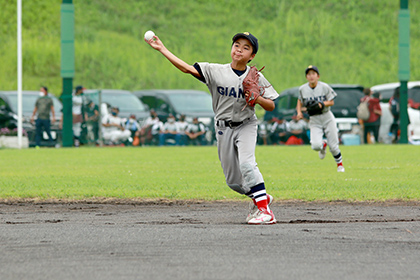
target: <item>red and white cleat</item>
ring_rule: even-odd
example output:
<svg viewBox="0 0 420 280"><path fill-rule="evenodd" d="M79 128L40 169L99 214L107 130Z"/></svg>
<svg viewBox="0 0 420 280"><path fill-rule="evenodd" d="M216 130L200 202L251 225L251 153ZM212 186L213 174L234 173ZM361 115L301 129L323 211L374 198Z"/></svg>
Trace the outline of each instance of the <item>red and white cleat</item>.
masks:
<svg viewBox="0 0 420 280"><path fill-rule="evenodd" d="M327 142L326 140L323 140L323 144L322 148L319 152L319 157L321 160L325 158L326 154Z"/></svg>
<svg viewBox="0 0 420 280"><path fill-rule="evenodd" d="M255 201L251 201L249 205L249 213L246 219L246 221L247 223L258 214L259 211L257 205L253 202ZM271 195L267 194L267 201L269 207L273 201L273 197Z"/></svg>
<svg viewBox="0 0 420 280"><path fill-rule="evenodd" d="M262 209L258 211L257 215L250 220L249 219L248 224L253 225L264 225L275 224L276 222L276 220L272 211L270 209L269 211L266 209Z"/></svg>

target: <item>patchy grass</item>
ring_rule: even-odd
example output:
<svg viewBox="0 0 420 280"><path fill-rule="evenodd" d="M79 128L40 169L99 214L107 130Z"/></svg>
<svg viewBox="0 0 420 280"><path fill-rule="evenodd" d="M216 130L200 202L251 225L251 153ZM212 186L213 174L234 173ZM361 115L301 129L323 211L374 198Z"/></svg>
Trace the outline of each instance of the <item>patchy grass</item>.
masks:
<svg viewBox="0 0 420 280"><path fill-rule="evenodd" d="M120 199L199 199L203 200L246 199L227 187L217 155L217 147L157 147L135 148L126 147L122 148L88 148L34 149L16 150L6 149L0 150L0 199L37 199L41 200L56 199L72 199L76 200L113 198ZM341 146L346 173L337 173L335 163L330 153L321 162L316 152L312 151L309 146L258 146L256 154L259 167L264 177L268 193L281 200L326 201L344 200L352 201L420 200L420 194L418 168L420 161L418 154L419 146L405 145L366 145L362 146Z"/></svg>

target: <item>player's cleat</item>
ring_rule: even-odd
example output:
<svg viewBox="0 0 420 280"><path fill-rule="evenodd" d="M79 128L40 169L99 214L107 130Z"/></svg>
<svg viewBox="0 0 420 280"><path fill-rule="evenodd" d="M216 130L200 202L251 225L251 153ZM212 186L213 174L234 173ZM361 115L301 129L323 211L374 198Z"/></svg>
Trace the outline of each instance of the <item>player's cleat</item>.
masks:
<svg viewBox="0 0 420 280"><path fill-rule="evenodd" d="M319 152L319 157L321 160L325 158L326 154L327 142L326 140L323 140L323 144L322 148Z"/></svg>
<svg viewBox="0 0 420 280"><path fill-rule="evenodd" d="M340 164L337 168L337 172L345 172L345 168L341 165Z"/></svg>
<svg viewBox="0 0 420 280"><path fill-rule="evenodd" d="M253 200L252 200L249 205L249 213L246 219L246 221L247 223L258 214L259 211L257 206L254 202ZM273 201L273 197L271 195L267 194L267 203L269 207Z"/></svg>
<svg viewBox="0 0 420 280"><path fill-rule="evenodd" d="M259 210L255 217L248 221L248 224L253 225L274 224L276 223L276 220L272 211L270 210L264 209L260 209L262 210Z"/></svg>

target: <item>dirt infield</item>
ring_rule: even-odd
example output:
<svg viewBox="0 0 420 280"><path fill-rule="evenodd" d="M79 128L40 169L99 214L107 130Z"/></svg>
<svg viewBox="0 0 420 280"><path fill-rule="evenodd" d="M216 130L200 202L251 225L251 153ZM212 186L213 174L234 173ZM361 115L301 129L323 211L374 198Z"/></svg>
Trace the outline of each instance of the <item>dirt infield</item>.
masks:
<svg viewBox="0 0 420 280"><path fill-rule="evenodd" d="M0 279L239 279L417 279L420 274L420 203L395 201L369 203L327 202L301 202L293 201L274 202L272 208L278 221L277 225L263 226L250 226L245 223L248 207L248 202L219 201L215 202L154 200L101 200L91 201L3 201L0 205Z"/></svg>
<svg viewBox="0 0 420 280"><path fill-rule="evenodd" d="M217 224L225 222L224 220L219 220L210 213L214 210L216 214L222 207L226 211L226 223L235 223L234 217L246 215L248 202L242 201L216 201L212 202L197 200L137 199L104 199L89 200L47 200L25 199L0 200L0 209L2 213L37 212L53 211L57 213L61 212L90 211L96 212L135 211L142 209L155 212L163 222L167 220L174 221L171 217L166 215L167 212L177 212L194 213L194 211L205 211L209 213L208 218L202 217L202 223L208 222ZM354 202L338 201L328 202L274 201L273 206L278 223L304 223L379 222L389 222L420 221L420 201L395 201L373 202Z"/></svg>

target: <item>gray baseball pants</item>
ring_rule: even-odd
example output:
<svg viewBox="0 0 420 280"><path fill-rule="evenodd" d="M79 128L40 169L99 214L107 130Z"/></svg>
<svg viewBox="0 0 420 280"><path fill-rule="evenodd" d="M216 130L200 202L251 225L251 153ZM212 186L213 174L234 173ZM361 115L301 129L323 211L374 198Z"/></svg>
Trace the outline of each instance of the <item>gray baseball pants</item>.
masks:
<svg viewBox="0 0 420 280"><path fill-rule="evenodd" d="M242 125L233 128L227 127L222 123L222 124L217 125L217 120L215 127L219 159L225 176L227 185L235 191L241 194L245 194L249 192L252 187L264 182L262 175L257 166L255 157L255 153L257 134L257 119L254 115L254 117L246 121Z"/></svg>
<svg viewBox="0 0 420 280"><path fill-rule="evenodd" d="M332 112L329 111L320 115L315 115L310 117L309 125L310 129L310 136L311 148L316 151L322 150L323 140L324 132L327 139L329 148L331 152L334 156L340 153L339 144L338 132L336 123L335 118Z"/></svg>

